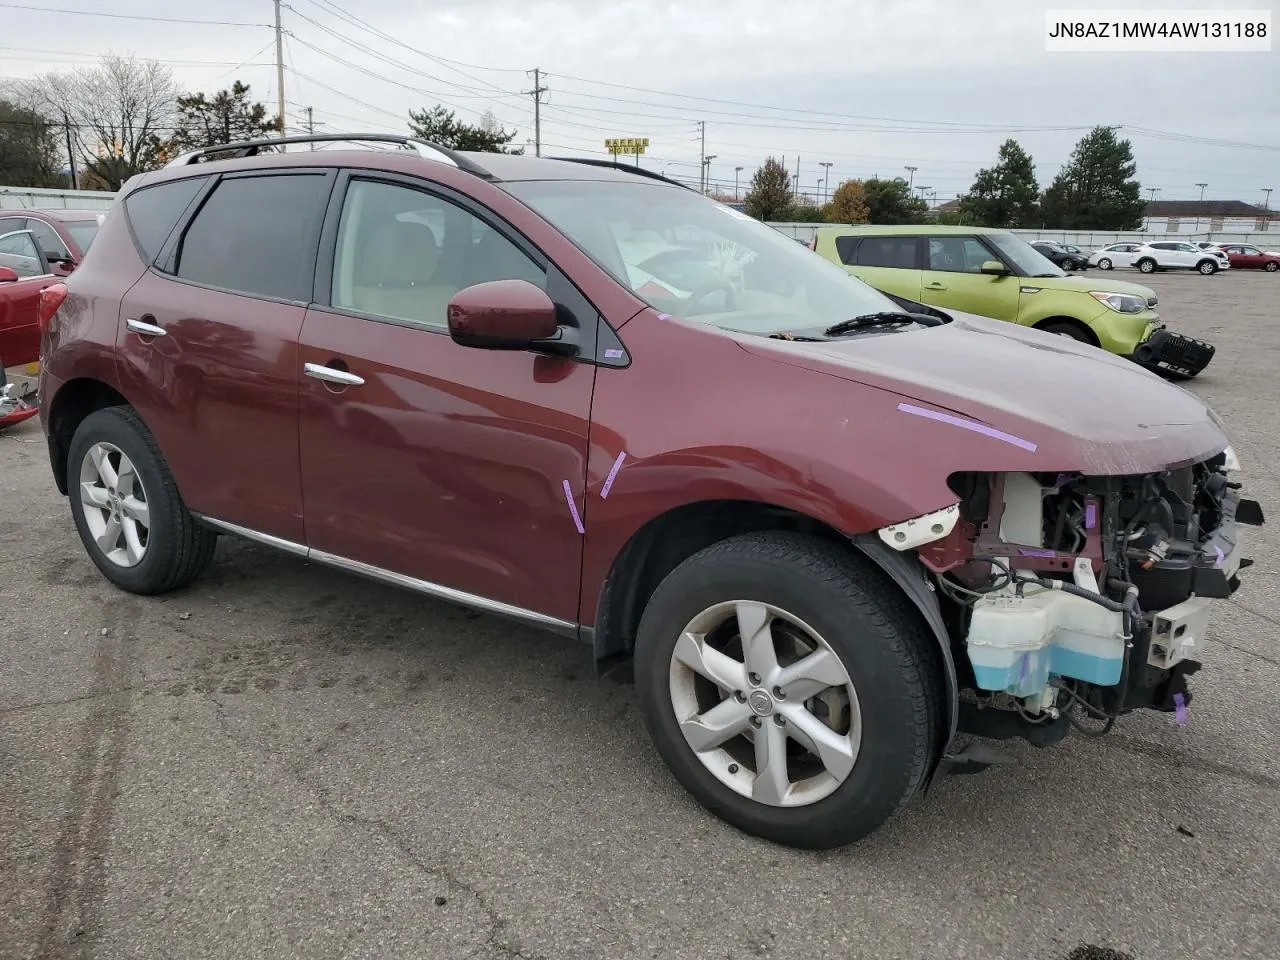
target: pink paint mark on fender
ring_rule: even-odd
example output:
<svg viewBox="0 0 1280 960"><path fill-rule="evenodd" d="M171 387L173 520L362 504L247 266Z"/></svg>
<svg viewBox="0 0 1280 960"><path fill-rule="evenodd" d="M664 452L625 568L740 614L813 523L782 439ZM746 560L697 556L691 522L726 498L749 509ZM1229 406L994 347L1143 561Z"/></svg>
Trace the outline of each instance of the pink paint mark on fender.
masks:
<svg viewBox="0 0 1280 960"><path fill-rule="evenodd" d="M1173 698L1175 703L1175 722L1180 727L1186 727L1188 720L1188 712L1184 695L1181 693L1175 693Z"/></svg>
<svg viewBox="0 0 1280 960"><path fill-rule="evenodd" d="M658 315L657 319L662 320L667 320L671 318L670 314L663 313Z"/></svg>
<svg viewBox="0 0 1280 960"><path fill-rule="evenodd" d="M578 533L585 534L585 529L574 498L569 479L564 479L562 485L566 500L573 520Z"/></svg>
<svg viewBox="0 0 1280 960"><path fill-rule="evenodd" d="M615 460L601 490L601 500L607 498L617 475L627 455L625 451L622 451Z"/></svg>
<svg viewBox="0 0 1280 960"><path fill-rule="evenodd" d="M1034 453L1039 447L1036 443L996 429L974 421L907 403L899 403L897 407L898 411L945 423L1005 442Z"/></svg>

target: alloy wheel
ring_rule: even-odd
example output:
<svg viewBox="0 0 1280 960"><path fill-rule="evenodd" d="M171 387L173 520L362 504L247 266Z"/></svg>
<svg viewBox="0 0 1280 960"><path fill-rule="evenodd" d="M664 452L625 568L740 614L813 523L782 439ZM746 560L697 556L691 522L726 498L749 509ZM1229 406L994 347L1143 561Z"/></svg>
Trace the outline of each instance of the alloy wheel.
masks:
<svg viewBox="0 0 1280 960"><path fill-rule="evenodd" d="M80 497L86 525L97 547L110 562L122 567L132 567L141 562L147 551L150 529L149 508L145 490L132 461L114 444L99 441L91 446L82 461L80 473Z"/></svg>
<svg viewBox="0 0 1280 960"><path fill-rule="evenodd" d="M849 776L860 752L862 719L856 690L838 654L817 631L780 607L753 601L730 601L711 606L694 617L682 631L671 656L669 679L671 704L685 741L709 772L740 795L770 806L792 807L815 803L833 793Z"/></svg>
<svg viewBox="0 0 1280 960"><path fill-rule="evenodd" d="M1103 258L1099 261L1098 265L1101 269L1105 270L1109 270L1113 267L1111 261L1107 258Z"/></svg>

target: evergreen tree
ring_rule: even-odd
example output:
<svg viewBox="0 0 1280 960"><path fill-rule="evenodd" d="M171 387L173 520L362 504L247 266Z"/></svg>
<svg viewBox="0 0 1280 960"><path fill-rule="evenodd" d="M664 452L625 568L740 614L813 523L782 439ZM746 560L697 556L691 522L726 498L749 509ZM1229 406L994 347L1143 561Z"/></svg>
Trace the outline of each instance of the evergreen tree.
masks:
<svg viewBox="0 0 1280 960"><path fill-rule="evenodd" d="M750 188L744 199L744 211L751 216L763 221L784 221L792 210L794 203L790 176L780 162L771 157L753 174Z"/></svg>
<svg viewBox="0 0 1280 960"><path fill-rule="evenodd" d="M862 186L867 201L869 222L878 225L912 224L927 222L928 206L923 199L912 196L908 182L900 178L885 180L872 178L863 182Z"/></svg>
<svg viewBox="0 0 1280 960"><path fill-rule="evenodd" d="M1118 139L1111 127L1097 127L1078 142L1068 163L1059 173L1042 198L1042 221L1045 226L1060 229L1132 230L1141 228L1145 206L1141 198L1141 186L1135 178L1136 169L1130 141Z"/></svg>
<svg viewBox="0 0 1280 960"><path fill-rule="evenodd" d="M1039 222L1039 188L1036 181L1032 159L1015 139L1008 139L999 149L997 165L980 170L969 192L960 202L960 210L973 225L1016 228L1037 226Z"/></svg>

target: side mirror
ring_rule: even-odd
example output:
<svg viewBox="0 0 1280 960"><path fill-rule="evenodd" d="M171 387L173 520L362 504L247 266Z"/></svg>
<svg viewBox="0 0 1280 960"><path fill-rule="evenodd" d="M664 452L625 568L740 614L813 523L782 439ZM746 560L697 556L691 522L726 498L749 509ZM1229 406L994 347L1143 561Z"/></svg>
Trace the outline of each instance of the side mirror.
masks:
<svg viewBox="0 0 1280 960"><path fill-rule="evenodd" d="M460 345L484 349L509 350L543 350L555 353L575 353L577 348L575 331L560 326L555 305L544 291L526 280L508 279L475 284L460 291L448 303L447 318L451 338Z"/></svg>
<svg viewBox="0 0 1280 960"><path fill-rule="evenodd" d="M1009 271L1005 265L998 261L990 260L982 263L979 271L983 274L1001 276L1007 275Z"/></svg>
<svg viewBox="0 0 1280 960"><path fill-rule="evenodd" d="M6 283L17 282L20 278L16 271L11 268L4 266L0 266L0 283Z"/></svg>

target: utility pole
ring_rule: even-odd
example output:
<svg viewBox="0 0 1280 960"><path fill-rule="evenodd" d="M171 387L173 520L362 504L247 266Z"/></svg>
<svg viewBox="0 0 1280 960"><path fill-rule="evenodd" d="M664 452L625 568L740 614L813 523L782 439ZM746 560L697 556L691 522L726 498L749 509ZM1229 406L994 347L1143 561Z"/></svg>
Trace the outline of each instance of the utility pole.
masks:
<svg viewBox="0 0 1280 960"><path fill-rule="evenodd" d="M278 121L279 131L282 137L285 133L285 96L283 52L283 35L281 23L281 0L274 0L276 61L278 104Z"/></svg>
<svg viewBox="0 0 1280 960"><path fill-rule="evenodd" d="M716 155L705 155L702 160L703 168L702 180L703 182L703 187L702 191L704 195L708 193L710 184L709 169L711 161L716 159Z"/></svg>
<svg viewBox="0 0 1280 960"><path fill-rule="evenodd" d="M744 167L738 165L735 169L735 200L740 200L739 181L739 176Z"/></svg>
<svg viewBox="0 0 1280 960"><path fill-rule="evenodd" d="M795 186L794 190L797 195L799 195L800 174L800 155L797 154L796 161Z"/></svg>
<svg viewBox="0 0 1280 960"><path fill-rule="evenodd" d="M534 89L529 91L523 91L524 95L533 95L535 104L535 132L534 141L536 157L541 157L541 135L540 107L542 95L549 89L542 85L540 68L535 67L531 72L534 80Z"/></svg>
<svg viewBox="0 0 1280 960"><path fill-rule="evenodd" d="M64 126L70 171L70 175L71 189L78 189L78 185L75 161L72 145L71 128L71 123L65 110L63 110Z"/></svg>
<svg viewBox="0 0 1280 960"><path fill-rule="evenodd" d="M1207 183L1203 182L1199 182L1194 185L1200 187L1200 203L1203 203L1205 187L1207 187ZM1197 208L1196 226L1195 231L1199 233L1201 214L1201 210Z"/></svg>
<svg viewBox="0 0 1280 960"><path fill-rule="evenodd" d="M830 192L830 167L834 164L831 162L820 162L819 165L824 168L824 188L822 202L825 204L827 196Z"/></svg>
<svg viewBox="0 0 1280 960"><path fill-rule="evenodd" d="M306 107L307 121L307 126L309 135L314 135L315 131L313 112L313 107L310 106ZM314 142L309 145L309 149L314 152L315 146Z"/></svg>
<svg viewBox="0 0 1280 960"><path fill-rule="evenodd" d="M706 138L705 121L697 121L700 131L701 144L700 145L700 159L701 163L700 178L700 192L706 194L708 161L706 154Z"/></svg>
<svg viewBox="0 0 1280 960"><path fill-rule="evenodd" d="M1269 200L1270 196L1273 191L1273 188L1262 188L1262 192L1264 193L1264 212L1269 211Z"/></svg>
<svg viewBox="0 0 1280 960"><path fill-rule="evenodd" d="M909 193L913 188L914 174L919 167L908 165L903 168L909 172Z"/></svg>

